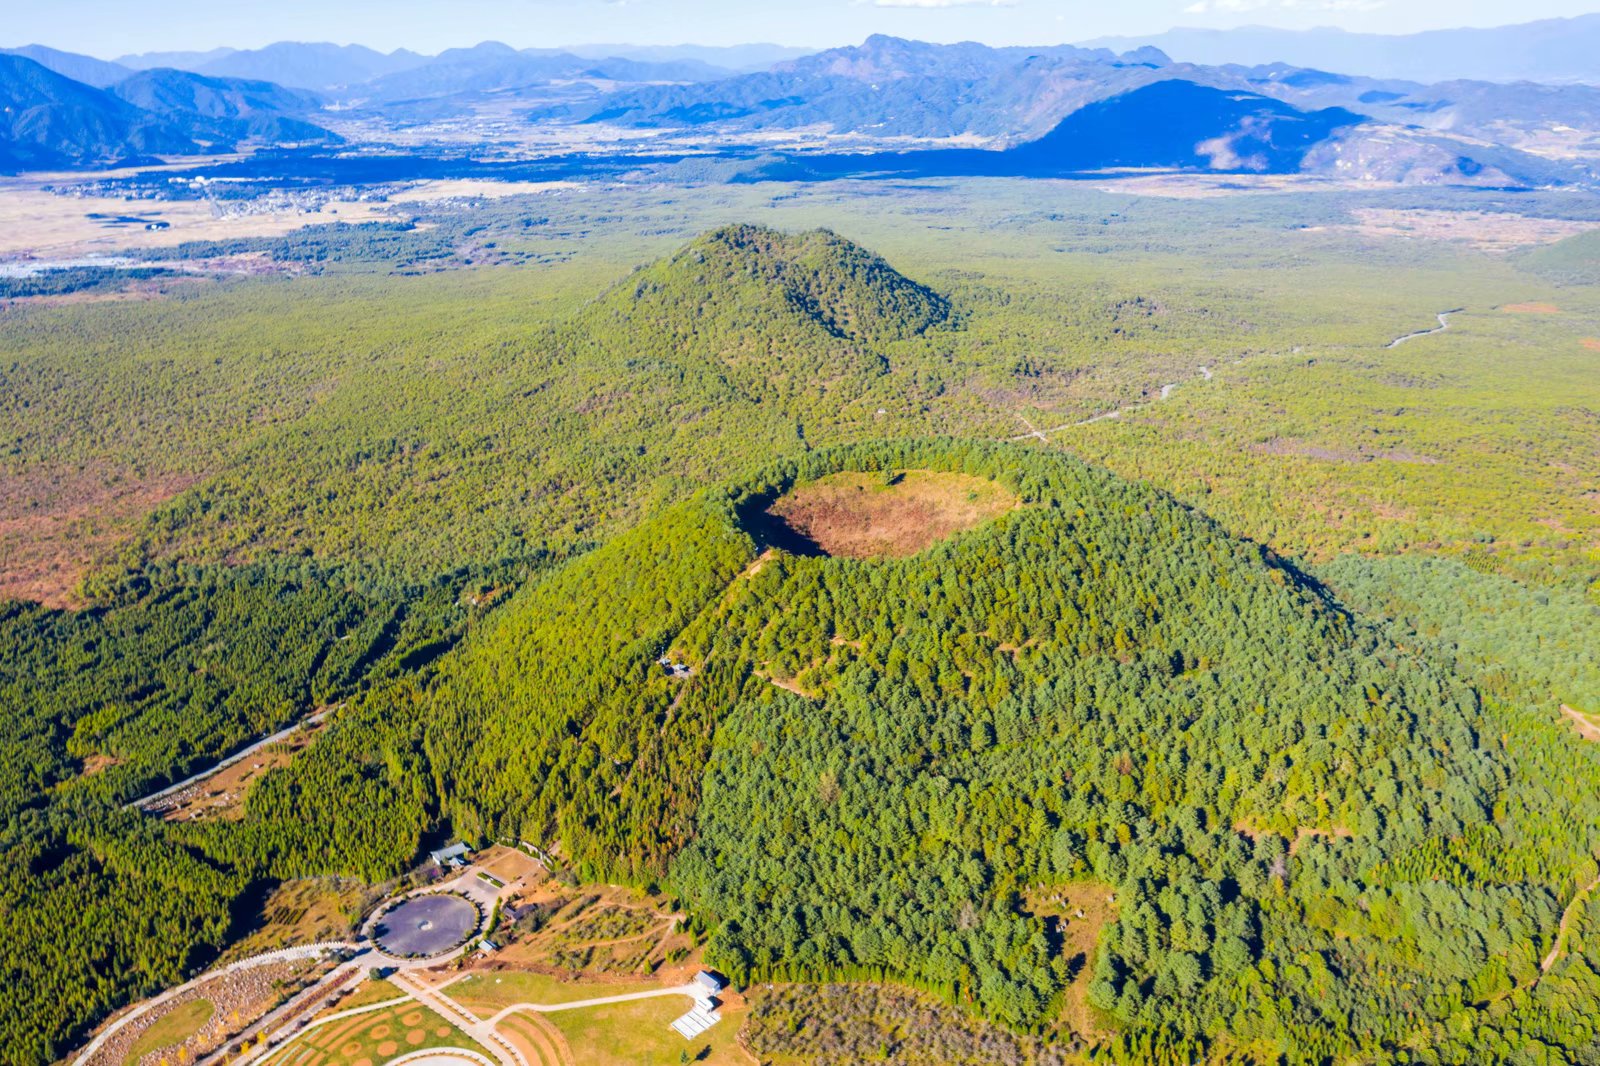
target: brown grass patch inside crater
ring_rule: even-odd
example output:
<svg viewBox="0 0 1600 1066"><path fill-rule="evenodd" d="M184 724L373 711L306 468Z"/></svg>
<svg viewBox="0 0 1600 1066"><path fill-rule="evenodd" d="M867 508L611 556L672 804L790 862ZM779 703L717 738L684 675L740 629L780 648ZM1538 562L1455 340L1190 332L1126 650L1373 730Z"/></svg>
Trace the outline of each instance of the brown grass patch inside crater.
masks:
<svg viewBox="0 0 1600 1066"><path fill-rule="evenodd" d="M942 471L908 470L888 472L841 472L798 487L773 503L763 515L769 539L779 547L801 554L862 558L907 556L950 536L977 526L1020 505L1016 496L1000 484L969 475Z"/></svg>

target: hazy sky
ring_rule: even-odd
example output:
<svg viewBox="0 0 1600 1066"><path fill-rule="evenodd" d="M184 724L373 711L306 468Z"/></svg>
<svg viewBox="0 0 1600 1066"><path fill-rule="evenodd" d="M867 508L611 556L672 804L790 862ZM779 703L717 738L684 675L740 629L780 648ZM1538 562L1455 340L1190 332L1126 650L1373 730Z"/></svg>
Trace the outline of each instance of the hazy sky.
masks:
<svg viewBox="0 0 1600 1066"><path fill-rule="evenodd" d="M994 43L1039 44L1077 41L1102 35L1154 33L1176 25L1220 27L1259 23L1296 28L1332 25L1354 30L1395 33L1467 25L1485 26L1600 11L1600 0L1011 0L136 0L0 0L0 46L36 43L108 57L142 51L256 46L281 39L357 42L387 50L403 46L427 53L493 38L520 47L598 42L727 44L757 41L813 46L855 43L874 31L938 41L970 39Z"/></svg>

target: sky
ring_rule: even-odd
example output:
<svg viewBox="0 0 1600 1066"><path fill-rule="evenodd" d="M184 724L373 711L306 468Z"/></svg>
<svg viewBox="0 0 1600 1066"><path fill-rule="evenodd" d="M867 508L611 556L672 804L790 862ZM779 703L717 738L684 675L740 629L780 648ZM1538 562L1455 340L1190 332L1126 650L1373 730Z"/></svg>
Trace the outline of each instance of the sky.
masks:
<svg viewBox="0 0 1600 1066"><path fill-rule="evenodd" d="M1334 26L1361 32L1400 33L1459 26L1490 26L1600 11L1600 0L1073 0L267 0L0 0L0 46L39 43L107 58L135 52L258 46L282 39L364 44L387 51L401 46L427 53L492 39L523 48L602 43L727 45L754 41L820 47L857 43L872 32L935 41L977 40L992 44L1043 44L1077 42L1105 35L1144 35L1179 26L1225 27L1254 24L1298 28Z"/></svg>

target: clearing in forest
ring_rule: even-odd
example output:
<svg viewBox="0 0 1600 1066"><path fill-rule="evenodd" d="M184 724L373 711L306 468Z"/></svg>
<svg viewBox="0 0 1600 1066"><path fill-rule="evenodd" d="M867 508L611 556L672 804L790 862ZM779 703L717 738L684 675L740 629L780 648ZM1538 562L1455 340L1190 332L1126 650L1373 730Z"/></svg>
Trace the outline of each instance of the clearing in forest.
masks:
<svg viewBox="0 0 1600 1066"><path fill-rule="evenodd" d="M966 474L924 470L841 472L795 488L768 508L772 539L780 546L800 554L863 558L908 556L950 535L972 528L1019 505L1017 497L997 483Z"/></svg>
<svg viewBox="0 0 1600 1066"><path fill-rule="evenodd" d="M197 997L183 1002L160 1016L143 1031L128 1050L125 1061L136 1062L149 1053L175 1047L185 1042L214 1017L217 1008L211 1000Z"/></svg>
<svg viewBox="0 0 1600 1066"><path fill-rule="evenodd" d="M1026 895L1025 910L1042 918L1055 951L1068 960L1068 983L1064 990L1060 1020L1065 1030L1087 1037L1102 1035L1102 1027L1087 999L1094 968L1094 955L1101 930L1116 919L1117 911L1113 887L1101 881L1083 880L1035 888Z"/></svg>
<svg viewBox="0 0 1600 1066"><path fill-rule="evenodd" d="M298 754L312 742L321 731L322 720L310 720L281 741L264 747L251 756L227 766L189 787L168 797L149 809L161 813L164 820L171 822L211 820L237 821L243 817L245 798L250 788L270 771L288 766Z"/></svg>
<svg viewBox="0 0 1600 1066"><path fill-rule="evenodd" d="M1600 726L1588 715L1566 704L1562 704L1560 710L1571 721L1581 736L1590 741L1600 741Z"/></svg>

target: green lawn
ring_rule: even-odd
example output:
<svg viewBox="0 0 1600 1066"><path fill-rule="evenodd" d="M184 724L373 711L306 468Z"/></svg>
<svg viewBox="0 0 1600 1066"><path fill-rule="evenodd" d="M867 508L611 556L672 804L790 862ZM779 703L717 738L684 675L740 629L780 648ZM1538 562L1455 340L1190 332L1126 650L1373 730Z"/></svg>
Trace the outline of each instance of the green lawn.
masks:
<svg viewBox="0 0 1600 1066"><path fill-rule="evenodd" d="M126 1062L136 1062L146 1054L177 1045L192 1035L215 1014L215 1005L208 999L192 999L181 1003L160 1017L141 1033L127 1053Z"/></svg>
<svg viewBox="0 0 1600 1066"><path fill-rule="evenodd" d="M714 1066L731 1066L750 1062L735 1040L743 1016L726 1017L710 1030L687 1042L669 1025L691 1007L687 998L666 997L555 1013L544 1016L560 1030L567 1040L577 1066L609 1066L620 1062L645 1066L678 1066L682 1052L687 1051L694 1062ZM702 1058L696 1057L709 1047L709 1054Z"/></svg>
<svg viewBox="0 0 1600 1066"><path fill-rule="evenodd" d="M446 992L454 999L470 1009L489 1008L495 1010L521 1003L556 1004L662 988L659 982L604 983L588 982L567 982L548 975L513 971L475 973L448 986Z"/></svg>

